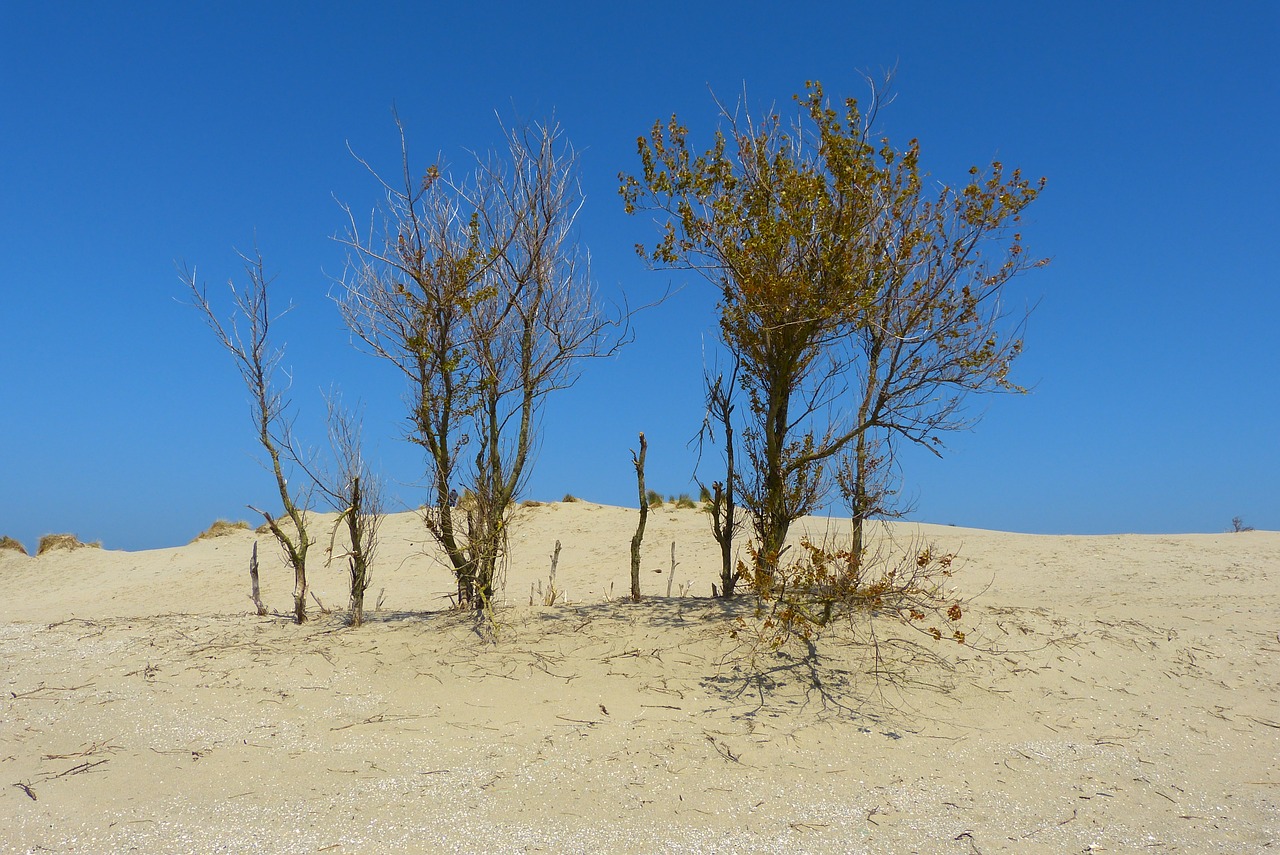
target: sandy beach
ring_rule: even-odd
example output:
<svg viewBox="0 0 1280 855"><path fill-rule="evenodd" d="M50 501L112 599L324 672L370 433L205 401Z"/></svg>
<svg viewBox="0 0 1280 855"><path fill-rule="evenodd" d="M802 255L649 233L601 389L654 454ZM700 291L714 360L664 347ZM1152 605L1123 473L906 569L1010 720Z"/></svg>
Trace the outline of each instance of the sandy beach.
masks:
<svg viewBox="0 0 1280 855"><path fill-rule="evenodd" d="M386 519L363 628L345 627L345 568L323 566L327 532L312 552L313 621L299 627L290 621L292 579L269 536L242 531L176 548L133 553L84 548L31 557L0 549L0 574L9 593L0 607L0 852L661 852L1248 853L1280 850L1280 532L1142 536L1031 536L898 522L880 529L887 550L926 540L957 554L955 584L966 599L968 645L928 641L891 620L867 619L829 634L812 650L756 651L729 633L735 615L751 619L753 598L711 599L719 558L703 512L665 506L648 519L639 605L625 600L635 511L575 501L520 509L502 602L487 623L449 609L450 578L412 512ZM257 617L249 600L248 558L257 540L269 617ZM556 540L561 542L555 605L543 605ZM818 533L841 524L810 517L794 534Z"/></svg>

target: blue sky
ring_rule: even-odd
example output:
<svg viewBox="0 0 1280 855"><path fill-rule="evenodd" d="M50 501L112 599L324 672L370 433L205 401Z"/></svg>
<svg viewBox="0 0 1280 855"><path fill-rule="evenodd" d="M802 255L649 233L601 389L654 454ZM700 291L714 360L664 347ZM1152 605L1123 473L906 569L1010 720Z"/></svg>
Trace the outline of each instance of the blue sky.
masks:
<svg viewBox="0 0 1280 855"><path fill-rule="evenodd" d="M420 503L421 457L400 438L405 415L395 371L353 348L328 295L343 266L341 201L369 211L378 193L346 146L386 170L399 165L392 105L406 122L412 158L422 167L439 155L456 164L501 142L498 119L556 117L582 155L583 233L602 294L644 304L669 286L683 289L636 321L636 342L615 359L590 365L578 386L550 401L529 495L628 504L635 489L629 454L641 429L650 439L648 482L668 494L692 490L690 441L702 419L702 354L714 342L714 299L704 282L681 273L647 271L631 247L653 236L646 219L621 212L616 173L636 170L635 137L674 111L705 142L716 120L709 89L732 100L745 86L755 109L782 102L816 78L835 96L866 94L859 74L896 66L896 101L881 114L881 127L899 146L918 136L926 170L948 184L995 157L1049 181L1023 227L1029 249L1053 263L1014 282L1009 299L1036 307L1015 375L1033 394L975 399L976 430L952 436L944 460L907 455L904 485L922 521L1042 533L1223 531L1237 514L1258 528L1280 529L1280 347L1277 272L1280 5L1272 3L687 3L388 3L369 9L339 3L4 3L0 39L0 345L0 531L33 546L42 533L69 531L116 549L184 544L217 517L252 518L246 504L272 504L272 482L258 461L245 395L231 363L184 300L177 264L195 265L214 294L241 270L234 251L258 245L292 311L277 326L292 372L299 433L318 444L324 388L364 402L369 451L407 506Z"/></svg>

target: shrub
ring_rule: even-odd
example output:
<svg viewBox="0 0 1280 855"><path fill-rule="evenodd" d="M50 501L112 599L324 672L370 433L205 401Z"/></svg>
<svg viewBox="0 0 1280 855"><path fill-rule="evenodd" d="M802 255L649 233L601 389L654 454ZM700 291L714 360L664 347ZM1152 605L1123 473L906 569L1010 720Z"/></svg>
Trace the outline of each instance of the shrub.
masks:
<svg viewBox="0 0 1280 855"><path fill-rule="evenodd" d="M655 490L648 490L646 494L646 500L647 504L650 508L662 506L664 502L662 494Z"/></svg>
<svg viewBox="0 0 1280 855"><path fill-rule="evenodd" d="M674 506L678 509L693 509L697 507L696 503L692 499L689 494L681 494L678 498L674 499Z"/></svg>
<svg viewBox="0 0 1280 855"><path fill-rule="evenodd" d="M1242 518L1237 516L1232 519L1232 533L1239 533L1255 530L1253 526L1245 525Z"/></svg>
<svg viewBox="0 0 1280 855"><path fill-rule="evenodd" d="M73 534L50 534L41 537L38 546L37 555L41 555L54 550L73 550L81 548L101 548L101 542L86 543L82 542Z"/></svg>
<svg viewBox="0 0 1280 855"><path fill-rule="evenodd" d="M775 650L794 640L812 641L837 618L877 615L889 615L936 640L946 639L963 644L967 636L957 625L963 617L962 605L943 585L952 575L953 554L938 554L931 546L915 546L900 558L878 557L870 563L865 555L813 543L803 539L799 557L771 572L763 568L754 548L750 548L753 570L740 561L738 572L751 582L759 599L755 631L759 640ZM739 629L745 628L745 621L739 620Z"/></svg>
<svg viewBox="0 0 1280 855"><path fill-rule="evenodd" d="M575 503L581 501L581 500L571 494L568 493L560 500L564 503Z"/></svg>
<svg viewBox="0 0 1280 855"><path fill-rule="evenodd" d="M24 555L29 555L21 542L9 536L4 536L0 538L0 549L20 552Z"/></svg>
<svg viewBox="0 0 1280 855"><path fill-rule="evenodd" d="M195 543L205 539L210 539L233 534L240 531L248 531L251 527L247 521L233 521L218 519L207 529L195 537L190 543Z"/></svg>

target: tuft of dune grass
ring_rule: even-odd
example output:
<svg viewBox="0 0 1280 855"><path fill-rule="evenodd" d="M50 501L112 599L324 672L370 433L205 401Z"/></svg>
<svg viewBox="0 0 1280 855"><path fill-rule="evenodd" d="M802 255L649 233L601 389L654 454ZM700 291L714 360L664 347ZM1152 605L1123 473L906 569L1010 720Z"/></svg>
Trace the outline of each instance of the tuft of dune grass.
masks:
<svg viewBox="0 0 1280 855"><path fill-rule="evenodd" d="M247 521L231 521L223 519L218 519L207 529L195 537L190 543L194 543L204 540L229 535L241 531L248 531L251 527Z"/></svg>
<svg viewBox="0 0 1280 855"><path fill-rule="evenodd" d="M9 536L4 536L0 538L0 549L17 551L25 555L29 555L21 542Z"/></svg>
<svg viewBox="0 0 1280 855"><path fill-rule="evenodd" d="M41 537L38 545L37 556L41 555L54 550L73 550L83 548L101 548L101 542L85 543L81 541L73 534L50 534Z"/></svg>

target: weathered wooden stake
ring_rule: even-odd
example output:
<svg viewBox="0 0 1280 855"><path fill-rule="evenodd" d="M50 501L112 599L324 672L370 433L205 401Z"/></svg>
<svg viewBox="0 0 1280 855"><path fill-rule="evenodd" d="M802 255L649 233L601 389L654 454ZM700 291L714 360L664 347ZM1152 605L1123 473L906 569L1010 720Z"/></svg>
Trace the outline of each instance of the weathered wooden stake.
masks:
<svg viewBox="0 0 1280 855"><path fill-rule="evenodd" d="M639 581L640 571L640 550L647 519L648 505L646 494L644 476L644 467L647 448L647 442L642 431L639 435L640 448L638 456L633 451L633 461L637 474L640 512L638 528L631 542L631 597L634 602L639 602L641 598Z"/></svg>
<svg viewBox="0 0 1280 855"><path fill-rule="evenodd" d="M666 595L668 598L671 596L675 570L677 565L676 558L676 543L673 539L671 546L671 566Z"/></svg>
<svg viewBox="0 0 1280 855"><path fill-rule="evenodd" d="M260 597L259 578L259 569L257 551L257 542L255 541L253 545L250 566L251 587L252 591L252 599L256 607L258 617L267 615L267 610Z"/></svg>

